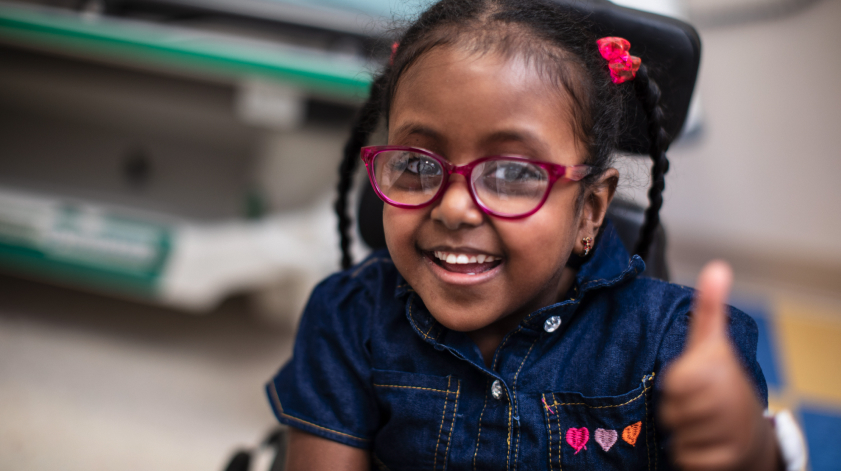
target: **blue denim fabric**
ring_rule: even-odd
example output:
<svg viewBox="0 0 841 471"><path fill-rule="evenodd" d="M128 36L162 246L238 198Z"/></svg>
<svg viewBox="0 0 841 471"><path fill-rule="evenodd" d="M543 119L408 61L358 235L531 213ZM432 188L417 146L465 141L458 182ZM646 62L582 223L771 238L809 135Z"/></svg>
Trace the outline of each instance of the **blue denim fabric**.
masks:
<svg viewBox="0 0 841 471"><path fill-rule="evenodd" d="M670 469L666 454L668 439L657 423L658 392L664 367L679 355L686 339L693 289L639 276L645 266L637 256L630 258L611 226L607 225L589 261L582 266L565 300L532 313L498 346L491 369L485 366L478 348L466 334L448 330L435 321L411 287L400 276L386 251L378 252L354 268L329 277L315 289L301 321L292 358L266 387L271 404L280 422L344 444L371 450L374 469L409 470L453 469L558 470ZM767 403L767 387L756 358L757 328L750 316L731 308L730 329L732 340L763 402ZM548 333L543 325L550 316L561 316L560 328ZM596 441L597 429L606 445L615 430L617 439L607 451ZM502 395L494 399L492 384L499 379ZM638 422L638 436L631 433Z"/></svg>

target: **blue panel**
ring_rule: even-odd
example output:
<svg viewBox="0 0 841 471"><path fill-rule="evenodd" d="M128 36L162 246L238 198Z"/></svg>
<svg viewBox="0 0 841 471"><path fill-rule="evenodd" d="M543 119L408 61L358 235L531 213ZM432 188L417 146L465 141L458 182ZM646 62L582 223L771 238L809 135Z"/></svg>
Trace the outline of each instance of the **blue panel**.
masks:
<svg viewBox="0 0 841 471"><path fill-rule="evenodd" d="M782 379L778 366L776 346L774 340L773 324L766 318L756 316L752 316L757 323L759 332L757 352L757 357L769 387L779 390L783 386Z"/></svg>
<svg viewBox="0 0 841 471"><path fill-rule="evenodd" d="M802 407L801 413L809 454L812 471L838 471L841 466L841 447L839 447L839 437L841 437L841 409L834 410Z"/></svg>
<svg viewBox="0 0 841 471"><path fill-rule="evenodd" d="M777 348L773 323L767 309L755 304L745 303L739 303L736 307L748 314L756 321L758 328L758 335L757 358L764 374L769 388L780 390L784 384L784 378L782 377L778 359L781 353Z"/></svg>

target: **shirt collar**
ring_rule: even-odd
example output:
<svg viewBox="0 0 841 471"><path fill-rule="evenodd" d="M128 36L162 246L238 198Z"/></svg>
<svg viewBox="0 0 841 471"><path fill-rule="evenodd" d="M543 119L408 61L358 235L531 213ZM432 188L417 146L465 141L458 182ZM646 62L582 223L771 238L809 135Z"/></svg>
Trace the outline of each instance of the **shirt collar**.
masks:
<svg viewBox="0 0 841 471"><path fill-rule="evenodd" d="M576 284L582 292L600 287L613 285L627 278L632 278L644 271L645 265L641 258L637 255L630 257L610 220L606 220L605 226L597 240L591 257L580 268L576 278Z"/></svg>

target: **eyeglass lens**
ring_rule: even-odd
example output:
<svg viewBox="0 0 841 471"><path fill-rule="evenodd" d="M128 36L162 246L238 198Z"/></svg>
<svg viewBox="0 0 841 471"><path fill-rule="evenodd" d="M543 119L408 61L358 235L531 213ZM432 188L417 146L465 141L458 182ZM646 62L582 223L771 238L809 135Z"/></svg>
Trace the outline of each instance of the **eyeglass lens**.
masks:
<svg viewBox="0 0 841 471"><path fill-rule="evenodd" d="M539 205L545 194L549 185L549 175L545 169L532 163L516 160L494 159L482 162L473 168L470 178L470 182L476 197L484 207L496 213L514 215L524 214L533 210ZM374 159L374 171L378 187L382 194L395 203L410 205L422 205L429 202L437 193L444 181L444 168L437 160L423 154L401 150L379 152Z"/></svg>

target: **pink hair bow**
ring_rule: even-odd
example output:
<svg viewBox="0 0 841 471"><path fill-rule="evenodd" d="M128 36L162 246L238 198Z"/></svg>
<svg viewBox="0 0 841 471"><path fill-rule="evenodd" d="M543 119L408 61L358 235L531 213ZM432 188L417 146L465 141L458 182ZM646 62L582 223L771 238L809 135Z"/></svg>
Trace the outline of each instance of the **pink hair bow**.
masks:
<svg viewBox="0 0 841 471"><path fill-rule="evenodd" d="M399 42L394 42L391 47L391 53L389 61L389 65L391 66L393 65L395 56L399 47Z"/></svg>
<svg viewBox="0 0 841 471"><path fill-rule="evenodd" d="M641 64L641 58L629 54L630 44L626 39L619 37L605 37L597 40L600 54L608 61L612 81L618 85L634 78Z"/></svg>

